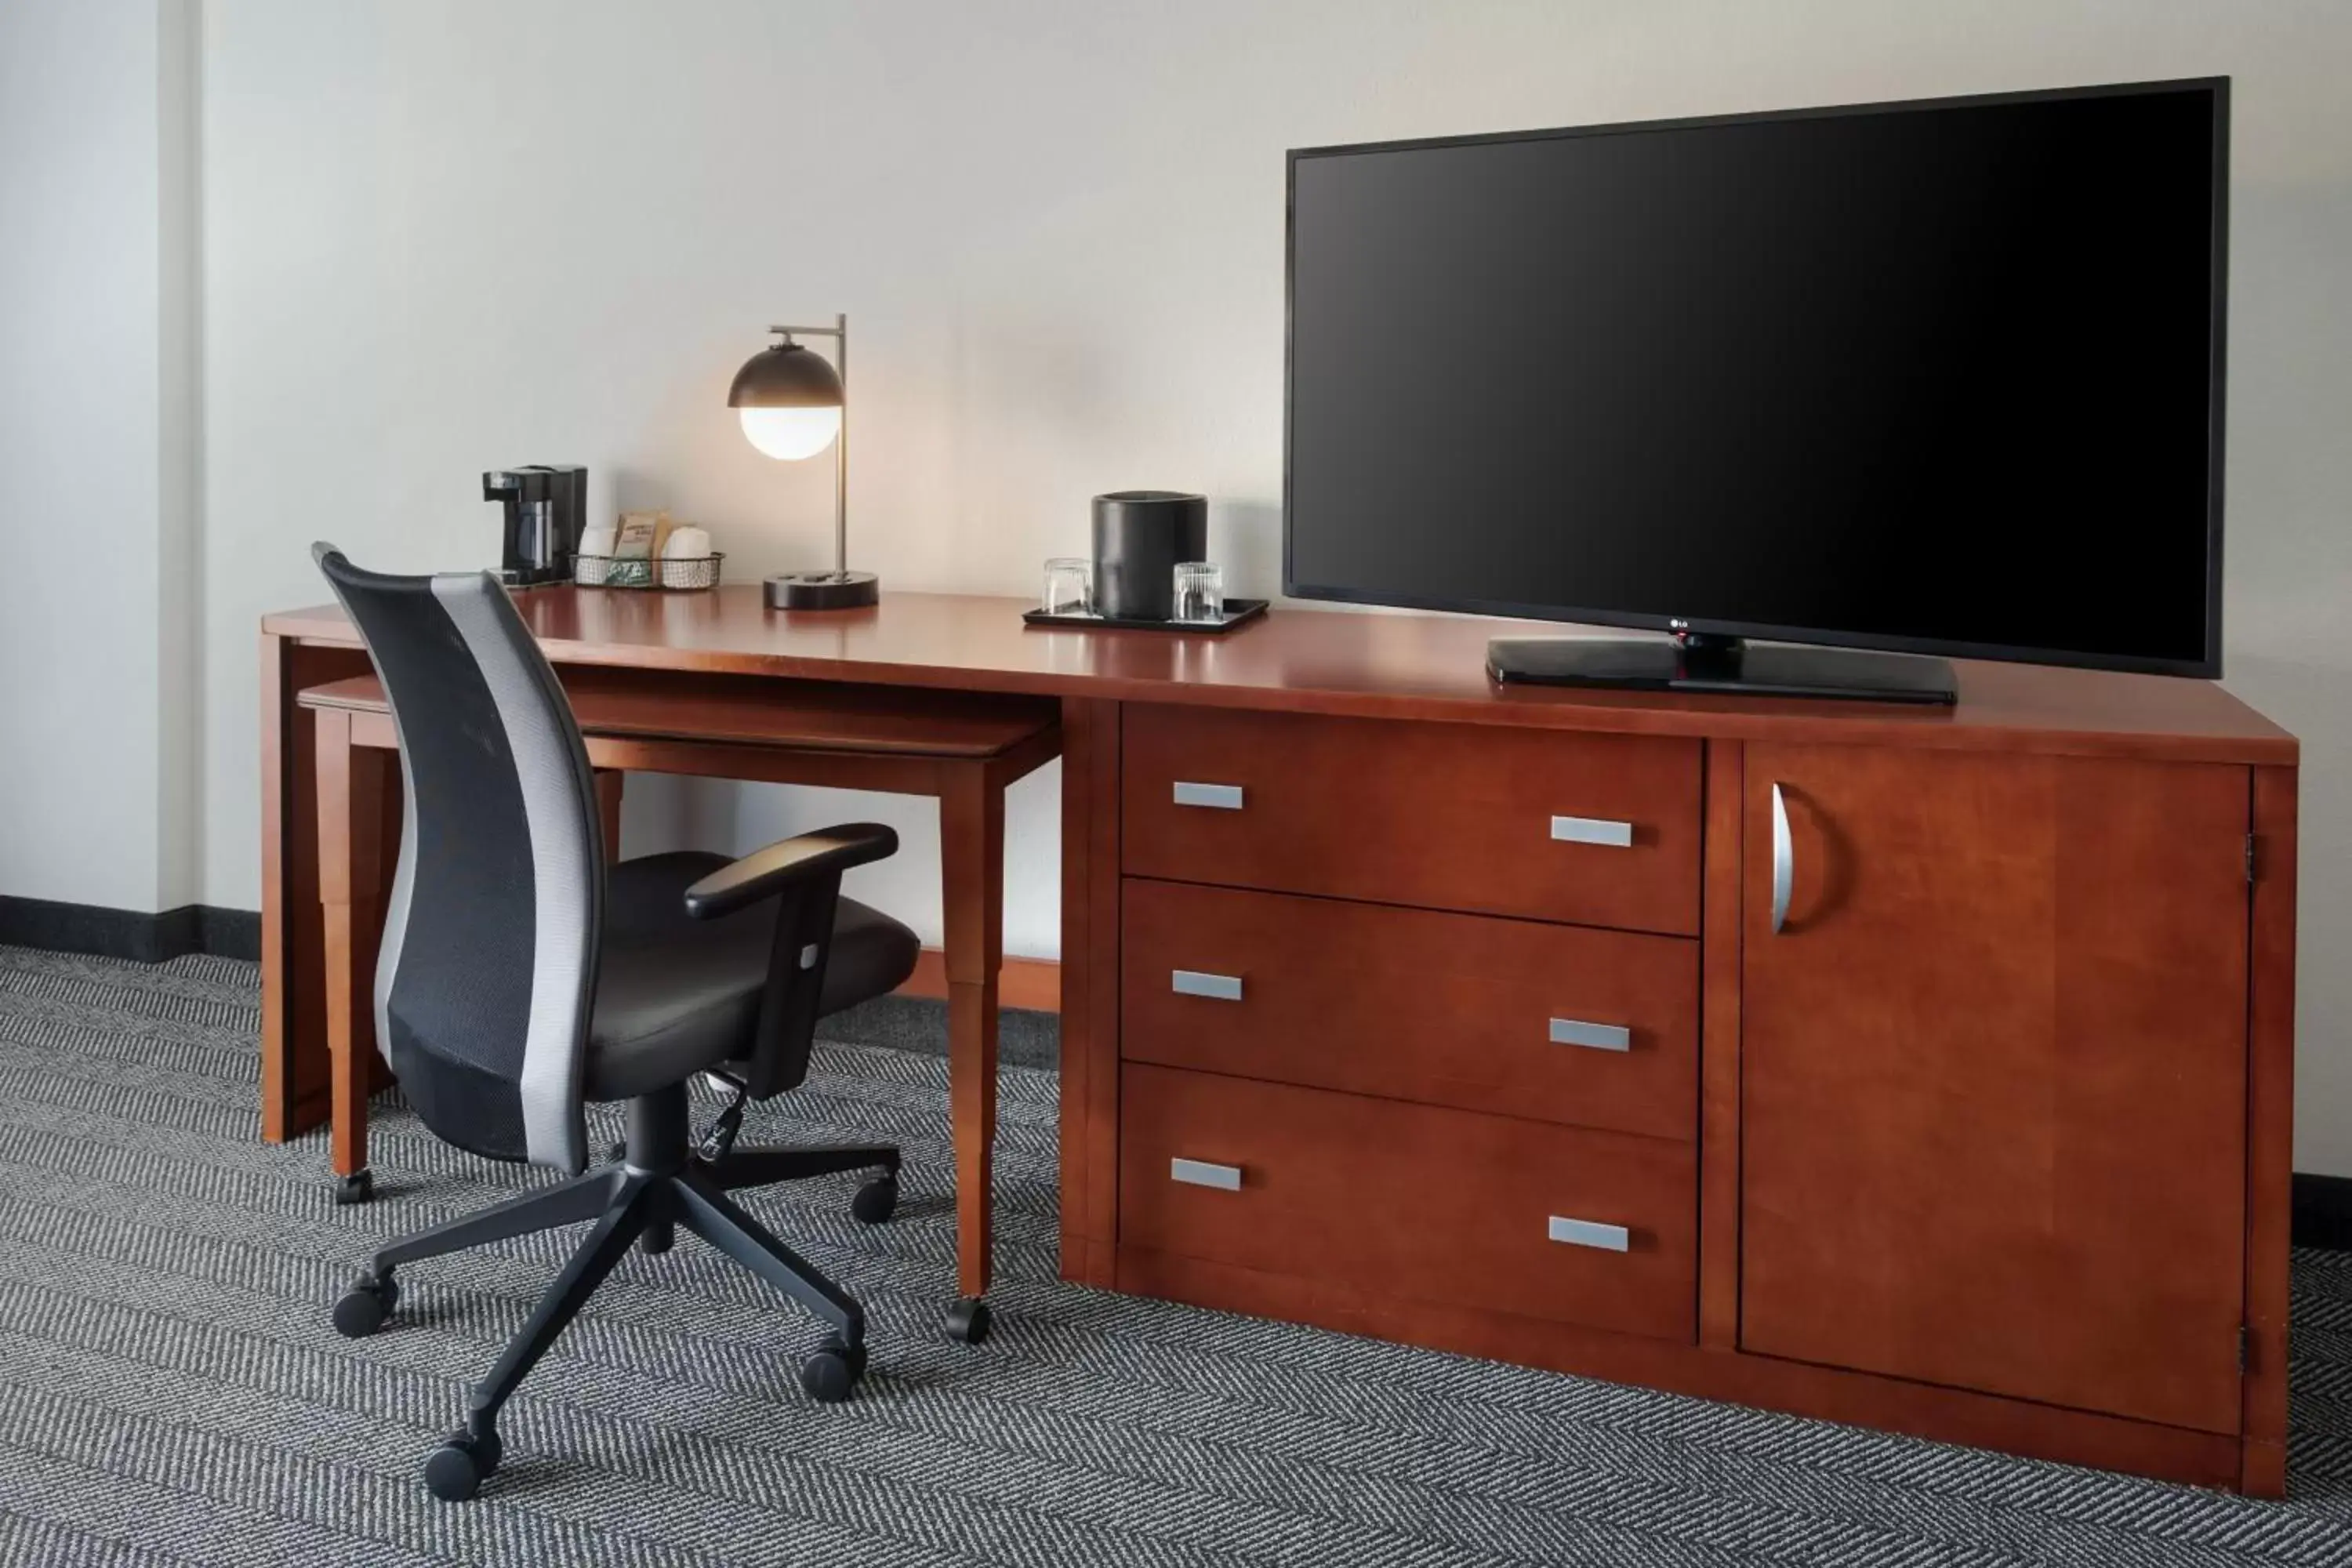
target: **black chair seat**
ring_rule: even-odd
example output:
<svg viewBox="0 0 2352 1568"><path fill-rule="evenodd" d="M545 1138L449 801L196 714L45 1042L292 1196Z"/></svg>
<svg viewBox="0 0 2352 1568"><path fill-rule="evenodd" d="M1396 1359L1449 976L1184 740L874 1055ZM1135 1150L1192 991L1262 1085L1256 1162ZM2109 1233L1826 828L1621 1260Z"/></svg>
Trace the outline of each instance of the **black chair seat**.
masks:
<svg viewBox="0 0 2352 1568"><path fill-rule="evenodd" d="M635 1099L748 1053L772 953L777 914L770 902L715 920L698 921L685 913L685 889L730 863L728 858L709 853L677 852L627 860L610 868L606 883L604 933L584 1065L584 1095L597 1102ZM843 896L837 901L818 1012L826 1015L895 990L912 972L920 946L913 931L879 911Z"/></svg>

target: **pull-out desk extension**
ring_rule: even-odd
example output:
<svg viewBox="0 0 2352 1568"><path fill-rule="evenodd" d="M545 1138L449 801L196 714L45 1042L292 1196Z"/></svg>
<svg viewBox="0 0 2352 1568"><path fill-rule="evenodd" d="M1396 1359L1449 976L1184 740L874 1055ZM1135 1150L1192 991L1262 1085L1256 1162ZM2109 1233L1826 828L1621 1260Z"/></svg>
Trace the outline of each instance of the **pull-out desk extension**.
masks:
<svg viewBox="0 0 2352 1568"><path fill-rule="evenodd" d="M661 773L932 796L940 802L953 1133L956 1149L961 1295L980 1299L990 1286L991 1169L995 1111L998 972L1002 963L1003 790L1058 752L1057 706L1049 700L772 681L740 676L704 676L683 687L675 676L628 669L571 668L561 672L597 777L607 852L618 855L620 785L625 772ZM320 900L321 904L332 1166L348 1196L367 1194L367 1096L382 1080L369 997L401 819L396 730L379 681L370 674L302 689L297 702L314 716Z"/></svg>

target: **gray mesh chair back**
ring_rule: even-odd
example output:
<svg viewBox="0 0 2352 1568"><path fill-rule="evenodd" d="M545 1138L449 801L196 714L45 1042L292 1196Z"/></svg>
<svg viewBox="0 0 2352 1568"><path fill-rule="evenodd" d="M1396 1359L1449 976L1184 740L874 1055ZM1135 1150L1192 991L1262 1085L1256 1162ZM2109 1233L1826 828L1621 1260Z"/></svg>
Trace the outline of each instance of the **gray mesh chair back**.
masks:
<svg viewBox="0 0 2352 1568"><path fill-rule="evenodd" d="M582 1082L603 925L604 856L591 770L577 726L553 673L501 586L487 573L400 576L366 572L324 543L312 554L365 640L398 728L404 786L404 832L374 983L376 1035L409 1101L438 1137L479 1154L579 1172L586 1162Z"/></svg>

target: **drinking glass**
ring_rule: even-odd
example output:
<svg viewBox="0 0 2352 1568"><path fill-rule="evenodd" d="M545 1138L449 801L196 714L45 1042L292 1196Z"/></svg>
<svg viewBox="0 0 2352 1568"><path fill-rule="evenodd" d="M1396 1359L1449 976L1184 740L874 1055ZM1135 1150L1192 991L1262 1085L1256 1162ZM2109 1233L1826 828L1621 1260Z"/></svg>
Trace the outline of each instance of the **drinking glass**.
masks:
<svg viewBox="0 0 2352 1568"><path fill-rule="evenodd" d="M1221 572L1216 563L1205 562L1178 563L1173 569L1173 603L1171 618L1177 621L1215 623L1223 619Z"/></svg>
<svg viewBox="0 0 2352 1568"><path fill-rule="evenodd" d="M1045 564L1045 584L1042 606L1046 614L1057 616L1089 616L1093 614L1092 563L1087 558L1064 557L1048 559Z"/></svg>

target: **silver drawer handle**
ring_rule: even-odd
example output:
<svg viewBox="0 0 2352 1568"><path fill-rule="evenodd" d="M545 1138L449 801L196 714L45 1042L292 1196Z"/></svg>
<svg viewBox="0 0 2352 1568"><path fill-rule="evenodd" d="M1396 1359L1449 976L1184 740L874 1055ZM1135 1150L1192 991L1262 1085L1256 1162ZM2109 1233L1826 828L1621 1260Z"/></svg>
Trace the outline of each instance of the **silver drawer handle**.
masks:
<svg viewBox="0 0 2352 1568"><path fill-rule="evenodd" d="M1607 847L1630 847L1633 842L1633 824L1624 821L1556 815L1550 818L1550 837L1552 840Z"/></svg>
<svg viewBox="0 0 2352 1568"><path fill-rule="evenodd" d="M1173 784L1173 802L1178 805L1241 811L1244 805L1244 786L1178 780Z"/></svg>
<svg viewBox="0 0 2352 1568"><path fill-rule="evenodd" d="M1631 1234L1625 1226L1554 1215L1550 1215L1548 1224L1548 1237L1550 1241L1619 1252L1628 1252Z"/></svg>
<svg viewBox="0 0 2352 1568"><path fill-rule="evenodd" d="M1240 1167L1177 1157L1171 1160L1171 1178L1177 1183L1227 1191L1240 1191L1243 1173Z"/></svg>
<svg viewBox="0 0 2352 1568"><path fill-rule="evenodd" d="M1243 1000L1244 985L1242 977L1181 970L1171 971L1171 988L1175 994L1230 1001Z"/></svg>
<svg viewBox="0 0 2352 1568"><path fill-rule="evenodd" d="M1570 1018L1553 1017L1549 1020L1549 1037L1550 1043L1574 1046L1617 1052L1630 1051L1631 1032L1629 1027Z"/></svg>
<svg viewBox="0 0 2352 1568"><path fill-rule="evenodd" d="M1793 852L1790 829L1781 785L1776 782L1771 786L1771 894L1770 931L1776 935L1782 933L1791 898L1793 879Z"/></svg>

